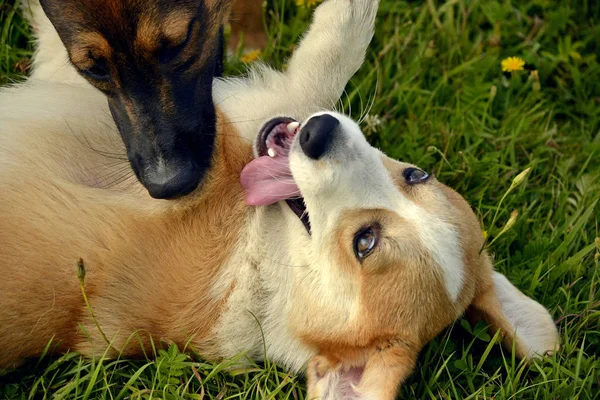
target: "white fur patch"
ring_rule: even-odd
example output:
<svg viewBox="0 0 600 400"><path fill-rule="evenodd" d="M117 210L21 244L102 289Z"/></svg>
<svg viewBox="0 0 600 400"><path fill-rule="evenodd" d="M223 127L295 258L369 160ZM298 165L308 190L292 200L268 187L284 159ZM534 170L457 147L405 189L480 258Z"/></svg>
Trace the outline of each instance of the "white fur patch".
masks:
<svg viewBox="0 0 600 400"><path fill-rule="evenodd" d="M510 283L506 277L498 272L493 272L493 281L496 294L501 305L502 311L505 317L510 323L516 332L516 337L526 349L529 358L541 355L558 347L559 340L557 331L554 323L549 313L543 306L532 299L526 296Z"/></svg>
<svg viewBox="0 0 600 400"><path fill-rule="evenodd" d="M443 271L446 289L452 302L456 302L463 286L464 280L464 269L463 256L460 247L458 235L455 229L451 224L444 222L437 218L428 215L423 219L418 218L414 221L418 224L421 239L423 244L430 253L433 258ZM427 213L424 209L420 213Z"/></svg>

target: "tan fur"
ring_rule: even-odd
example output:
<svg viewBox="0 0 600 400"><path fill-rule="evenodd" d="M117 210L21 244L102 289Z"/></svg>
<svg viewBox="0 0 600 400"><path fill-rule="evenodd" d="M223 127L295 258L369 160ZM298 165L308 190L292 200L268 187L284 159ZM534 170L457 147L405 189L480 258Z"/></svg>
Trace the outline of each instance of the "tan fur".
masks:
<svg viewBox="0 0 600 400"><path fill-rule="evenodd" d="M75 44L70 49L70 54L71 60L79 69L84 70L90 67L93 63L92 57L98 59L110 59L112 52L110 44L107 41L102 35L96 32L81 32L74 40Z"/></svg>
<svg viewBox="0 0 600 400"><path fill-rule="evenodd" d="M230 19L231 23L231 35L228 45L231 50L235 49L238 45L243 36L243 43L246 48L262 49L267 43L268 38L264 31L264 26L262 18L262 10L263 0L234 0L232 11L232 15Z"/></svg>
<svg viewBox="0 0 600 400"><path fill-rule="evenodd" d="M187 35L189 23L190 19L194 16L187 12L179 10L175 10L167 15L160 23L160 29L165 38L174 45L178 45L184 41Z"/></svg>
<svg viewBox="0 0 600 400"><path fill-rule="evenodd" d="M176 108L171 94L172 90L172 86L169 80L165 78L162 81L160 85L160 97L162 108L167 115L172 115Z"/></svg>
<svg viewBox="0 0 600 400"><path fill-rule="evenodd" d="M347 214L339 221L338 254L332 255L339 260L346 273L355 275L361 289L360 310L351 327L345 329L344 335L320 336L308 335L303 339L319 348L321 356L333 357L339 361L339 368L348 368L352 365L364 366L365 372L359 389L367 393L377 393L383 398L392 398L397 390L398 381L405 379L412 371L417 355L421 348L452 322L458 315L455 307L445 293L441 276L427 252L420 249L420 243L412 237L410 225L395 213L385 210L358 210ZM378 249L361 264L356 260L351 246L353 234L362 226L368 226L372 220L383 221ZM312 380L309 366L309 389ZM306 309L309 314L312 307L307 305ZM310 394L318 397L318 390ZM373 296L375 292L384 296Z"/></svg>
<svg viewBox="0 0 600 400"><path fill-rule="evenodd" d="M150 9L145 13L140 16L136 33L136 38L134 45L147 53L151 54L157 51L160 47L162 42L166 41L172 48L181 45L185 40L187 36L191 21L194 16L189 10L181 10L175 9L166 15L159 15L154 9ZM202 26L202 30L213 31L220 17L209 20L209 25ZM226 13L221 10L215 10L219 13ZM206 45L212 44L209 40Z"/></svg>
<svg viewBox="0 0 600 400"><path fill-rule="evenodd" d="M157 16L147 13L140 16L138 23L134 45L135 47L139 47L144 51L150 53L156 51L159 44L159 40L161 39L161 30L156 17ZM185 24L183 28L187 29L187 24Z"/></svg>
<svg viewBox="0 0 600 400"><path fill-rule="evenodd" d="M64 180L58 181L45 171L21 169L22 178L39 183L23 188L3 185L0 201L3 206L0 214L3 267L0 285L0 338L11 347L0 346L0 367L7 367L23 357L36 356L51 338L58 346L58 351L74 348L88 355L107 348L84 306L77 279L76 264L78 257L83 258L87 270L86 291L97 318L107 336L115 339L114 347L120 349L137 329L146 345L148 333L152 333L154 340L167 339L183 347L190 338L192 345L203 338L214 323L224 299L207 296L215 274L227 259L239 238L239 231L223 228L244 223L250 210L245 207L238 177L241 169L251 155L249 145L241 141L227 123L223 121L213 168L203 190L206 194L174 206L167 206L143 196L132 202L126 197L105 193L101 198L97 189L83 187ZM125 354L140 355L136 339L125 350ZM22 302L22 292L37 293L28 302ZM91 345L79 328L80 323L93 340ZM176 239L177 246L163 238Z"/></svg>

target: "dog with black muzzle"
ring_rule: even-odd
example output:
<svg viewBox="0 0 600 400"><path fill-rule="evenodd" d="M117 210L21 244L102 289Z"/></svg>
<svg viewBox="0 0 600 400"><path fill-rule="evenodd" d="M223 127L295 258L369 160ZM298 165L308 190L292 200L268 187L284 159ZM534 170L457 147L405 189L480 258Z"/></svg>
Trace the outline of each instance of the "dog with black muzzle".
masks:
<svg viewBox="0 0 600 400"><path fill-rule="evenodd" d="M32 25L39 45L33 61L33 79L76 83L88 82L105 94L110 110L125 146L130 164L137 177L153 198L170 199L188 194L200 184L210 164L216 130L216 115L212 96L213 78L222 75L224 53L223 28L231 16L232 0L198 0L182 1L160 0L28 0L23 6ZM240 14L232 35L232 43L237 43L243 25L252 29L243 36L252 45L264 45L267 37L262 29L262 0L236 0L232 8Z"/></svg>
<svg viewBox="0 0 600 400"><path fill-rule="evenodd" d="M135 189L136 182L101 190L92 184L103 158L76 139L72 132L86 133L98 150L117 151L119 143L101 106L102 98L89 89L34 81L0 94L0 318L0 369L46 352L78 351L86 356L104 354L107 345L95 324L96 320L110 341L109 356L139 357L152 351L153 343L171 341L182 347L191 346L210 361L233 357L241 352L258 361L265 356L293 371L306 371L310 399L393 399L399 386L413 370L420 349L467 310L484 317L493 328L502 330L506 345L513 346L518 356L529 359L557 349L559 342L556 328L546 308L526 296L492 268L477 219L464 198L414 165L393 160L368 144L357 124L343 115L321 111L339 98L348 79L360 67L373 32L377 3L371 0L328 0L317 8L312 26L282 74L262 66L249 78L220 81L215 87L219 121L212 166L200 191L173 202L157 202ZM75 266L80 257L85 265L85 288L95 319L88 312L81 294ZM264 120L263 115L286 116Z"/></svg>

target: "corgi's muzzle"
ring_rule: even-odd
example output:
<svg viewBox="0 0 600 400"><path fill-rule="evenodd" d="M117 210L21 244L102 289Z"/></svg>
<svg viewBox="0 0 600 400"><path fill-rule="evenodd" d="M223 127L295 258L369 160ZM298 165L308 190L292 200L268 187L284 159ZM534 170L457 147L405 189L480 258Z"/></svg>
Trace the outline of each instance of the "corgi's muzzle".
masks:
<svg viewBox="0 0 600 400"><path fill-rule="evenodd" d="M241 180L246 192L246 203L250 205L268 205L284 200L290 208L297 216L303 224L308 233L310 233L310 221L302 196L295 182L289 166L289 154L293 144L300 131L300 141L307 128L312 126L313 134L312 146L316 149L318 140L315 129L318 124L308 124L300 130L300 123L291 118L285 117L270 119L261 129L255 146L257 158L246 166L242 172ZM310 134L305 136L306 148L310 147Z"/></svg>
<svg viewBox="0 0 600 400"><path fill-rule="evenodd" d="M269 121L263 126L257 139L256 148L257 158L246 166L243 170L241 180L246 192L246 203L250 205L268 205L284 200L302 222L308 233L311 232L309 217L303 198L290 169L289 155L295 145L300 147L300 151L310 159L317 162L333 149L336 139L341 133L341 124L337 118L328 114L322 114L311 117L302 127L296 120L285 117L275 118Z"/></svg>
<svg viewBox="0 0 600 400"><path fill-rule="evenodd" d="M300 146L305 155L312 159L316 160L322 157L331 147L336 131L340 127L340 123L338 119L328 114L323 114L311 118L302 129L299 139Z"/></svg>

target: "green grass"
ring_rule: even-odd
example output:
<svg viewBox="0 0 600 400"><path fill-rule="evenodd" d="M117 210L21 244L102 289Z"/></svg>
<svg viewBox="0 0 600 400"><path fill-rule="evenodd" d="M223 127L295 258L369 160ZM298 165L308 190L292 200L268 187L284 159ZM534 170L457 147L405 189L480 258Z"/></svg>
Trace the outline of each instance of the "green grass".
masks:
<svg viewBox="0 0 600 400"><path fill-rule="evenodd" d="M393 157L413 162L434 172L441 181L454 188L470 201L482 222L497 268L523 291L549 308L560 330L563 348L551 358L525 366L501 348L482 325L471 326L461 319L423 350L417 369L401 390L401 398L456 399L600 399L600 217L600 62L600 2L592 0L528 0L512 1L485 0L419 1L382 0L376 34L364 66L350 84L341 103L356 118L366 115L363 125L370 141ZM223 371L226 365L205 363L172 349L146 361L83 359L74 354L37 361L0 378L0 398L109 398L304 399L303 381L270 364L228 374ZM262 58L281 67L299 35L309 23L310 11L297 8L292 1L276 0L269 2L268 19L273 41ZM10 4L0 1L0 82L8 82L18 75L13 65L30 54L25 26ZM520 56L539 73L539 85L525 70L508 77L501 72L500 61L507 56ZM527 180L502 199L516 174L531 167ZM228 65L229 74L243 71L244 65L237 58ZM513 211L519 212L514 226L500 234Z"/></svg>

